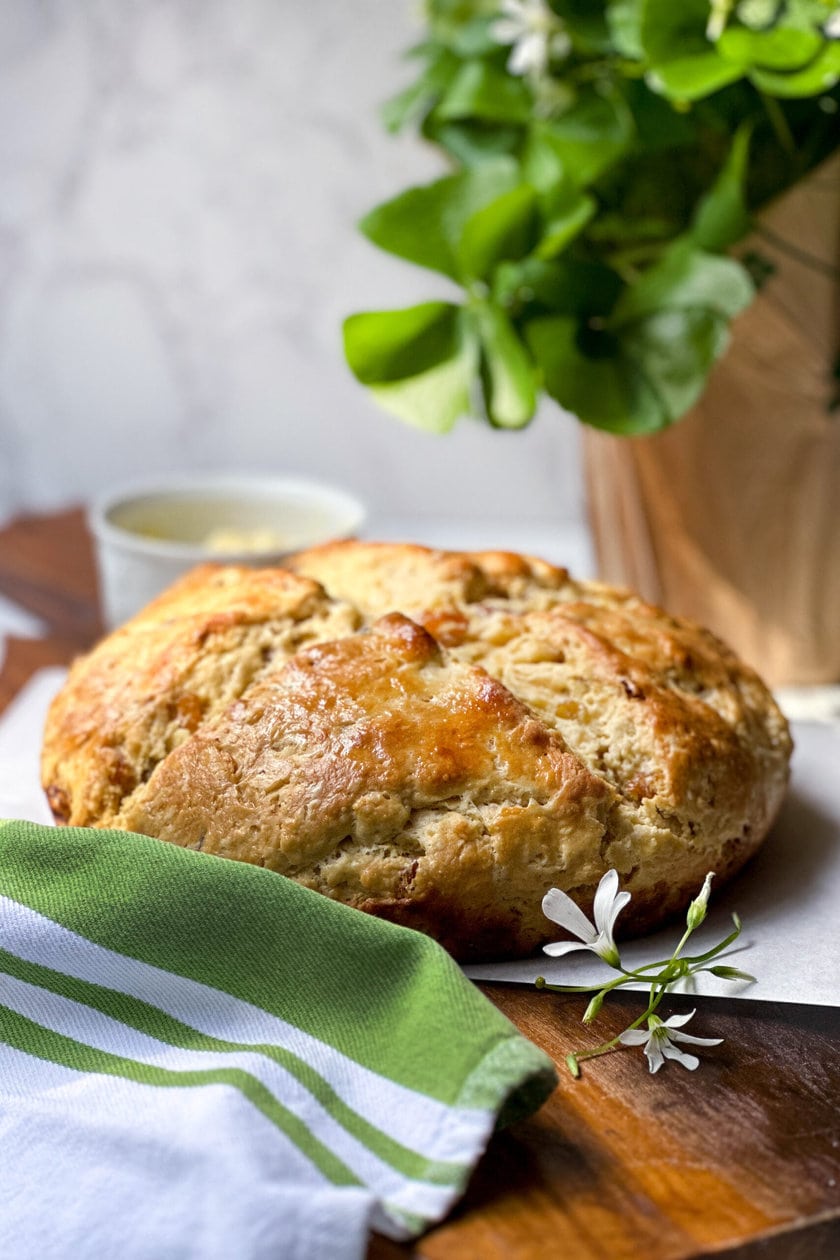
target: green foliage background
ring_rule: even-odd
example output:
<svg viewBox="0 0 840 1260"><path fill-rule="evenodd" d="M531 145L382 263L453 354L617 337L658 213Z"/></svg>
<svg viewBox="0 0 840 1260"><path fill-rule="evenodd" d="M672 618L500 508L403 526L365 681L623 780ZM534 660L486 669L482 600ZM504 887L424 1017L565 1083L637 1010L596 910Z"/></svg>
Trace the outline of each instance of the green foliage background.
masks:
<svg viewBox="0 0 840 1260"><path fill-rule="evenodd" d="M709 0L549 0L570 48L541 75L517 76L508 69L510 49L493 34L500 7L495 0L426 0L427 39L408 53L418 68L414 80L383 112L390 129L414 127L448 157L453 172L426 186L412 188L369 212L360 228L379 248L446 277L463 291L461 301L437 300L401 310L354 314L344 322L344 345L350 368L383 406L412 425L443 433L468 412L500 428L519 428L530 422L542 391L590 425L621 434L653 433L681 417L702 394L709 370L727 347L731 320L751 302L763 268L737 252L757 209L799 180L840 144L840 40L830 37L835 0L747 0L710 4ZM712 9L721 15L722 30L708 35Z"/></svg>

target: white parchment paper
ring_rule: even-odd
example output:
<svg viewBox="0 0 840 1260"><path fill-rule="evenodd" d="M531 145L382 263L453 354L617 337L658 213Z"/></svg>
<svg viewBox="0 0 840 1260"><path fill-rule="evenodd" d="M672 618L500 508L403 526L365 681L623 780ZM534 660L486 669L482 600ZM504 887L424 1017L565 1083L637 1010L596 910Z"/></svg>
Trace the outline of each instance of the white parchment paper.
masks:
<svg viewBox="0 0 840 1260"><path fill-rule="evenodd" d="M755 985L733 985L707 976L698 982L695 992L764 1000L840 1006L840 726L824 722L793 722L795 749L790 793L777 824L759 854L733 882L712 894L708 919L692 937L689 952L698 954L730 931L732 911L737 911L745 927L729 962L758 977ZM39 752L46 708L65 676L59 668L37 673L0 720L0 815L49 822L49 814L39 785ZM466 968L472 978L532 983L538 974L557 984L597 983L613 974L587 951L557 960L541 955L521 962L490 964ZM683 929L680 923L621 948L625 964L634 966L669 956Z"/></svg>

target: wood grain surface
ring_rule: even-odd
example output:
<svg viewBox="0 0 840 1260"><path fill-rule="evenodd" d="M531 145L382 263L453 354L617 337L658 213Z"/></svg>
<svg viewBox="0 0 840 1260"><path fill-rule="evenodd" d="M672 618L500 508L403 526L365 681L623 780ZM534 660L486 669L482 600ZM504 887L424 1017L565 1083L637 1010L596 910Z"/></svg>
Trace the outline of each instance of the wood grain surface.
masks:
<svg viewBox="0 0 840 1260"><path fill-rule="evenodd" d="M559 1063L560 1085L538 1114L493 1138L460 1206L447 1221L411 1246L374 1238L368 1260L541 1260L557 1256L569 1260L695 1260L715 1256L748 1260L836 1260L840 1255L840 1009L700 998L692 1032L725 1038L723 1044L704 1052L700 1069L692 1074L673 1063L652 1077L639 1050L624 1051L584 1065L583 1078L574 1082L562 1065L567 1051L592 1045L619 1031L639 1012L639 997L617 994L590 1029L581 1025L583 999L538 992L526 986L486 984L479 987L511 1020ZM29 675L45 664L65 663L100 633L91 549L80 511L17 521L0 530L0 591L43 619L48 636L40 641L9 640L0 680L0 707L7 704ZM673 998L662 1014L691 1009L687 998Z"/></svg>
<svg viewBox="0 0 840 1260"><path fill-rule="evenodd" d="M840 478L840 427L836 405L836 366L840 331L840 156L836 154L761 215L755 235L739 244L739 253L760 254L774 269L752 305L734 322L732 347L716 366L699 401L679 424L631 442L584 425L582 431L589 511L600 575L607 581L629 585L654 602L709 626L774 684L834 683L840 680L840 520L836 498Z"/></svg>

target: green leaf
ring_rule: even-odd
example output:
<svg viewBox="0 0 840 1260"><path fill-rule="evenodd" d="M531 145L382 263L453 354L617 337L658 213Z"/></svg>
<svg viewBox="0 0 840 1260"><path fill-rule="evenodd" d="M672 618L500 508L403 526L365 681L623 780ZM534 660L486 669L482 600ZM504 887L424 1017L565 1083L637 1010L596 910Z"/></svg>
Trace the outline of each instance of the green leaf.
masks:
<svg viewBox="0 0 840 1260"><path fill-rule="evenodd" d="M499 261L521 258L531 250L537 230L536 192L527 185L520 185L474 213L466 223L457 249L460 273L469 278L486 278Z"/></svg>
<svg viewBox="0 0 840 1260"><path fill-rule="evenodd" d="M402 310L360 313L349 316L344 322L344 348L349 365L362 384L369 385L398 380L421 372L456 354L460 348L459 308L451 303L431 301Z"/></svg>
<svg viewBox="0 0 840 1260"><path fill-rule="evenodd" d="M728 59L741 64L782 71L802 69L816 57L823 47L823 38L815 31L799 30L780 25L769 30L757 32L739 27L730 27L722 33L717 43L718 51Z"/></svg>
<svg viewBox="0 0 840 1260"><path fill-rule="evenodd" d="M418 265L440 272L456 280L462 276L458 249L465 223L479 210L516 187L519 182L518 167L512 160L500 159L404 192L392 200L373 209L359 224L362 231L376 246Z"/></svg>
<svg viewBox="0 0 840 1260"><path fill-rule="evenodd" d="M632 285L627 287L616 305L611 322L613 329L656 313L663 309L684 309L701 307L728 319L733 318L751 302L754 296L754 287L745 269L732 259L705 253L694 246L690 240L681 240L673 246Z"/></svg>
<svg viewBox="0 0 840 1260"><path fill-rule="evenodd" d="M533 110L533 98L522 80L514 77L485 61L469 61L463 65L435 110L436 119L442 121L454 121L466 119L480 119L495 122L524 124L529 121Z"/></svg>
<svg viewBox="0 0 840 1260"><path fill-rule="evenodd" d="M605 97L590 89L561 118L534 125L532 144L546 146L575 185L582 188L590 184L628 149L634 137L632 116L621 101ZM545 153L541 158L544 164L550 159Z"/></svg>
<svg viewBox="0 0 840 1260"><path fill-rule="evenodd" d="M607 19L612 42L619 54L632 60L643 60L644 54L641 37L641 21L642 17L640 0L613 0L608 6Z"/></svg>
<svg viewBox="0 0 840 1260"><path fill-rule="evenodd" d="M826 42L824 50L808 67L791 73L773 72L768 70L754 69L750 74L751 80L759 90L774 96L789 98L816 96L828 91L835 86L840 78L840 41Z"/></svg>
<svg viewBox="0 0 840 1260"><path fill-rule="evenodd" d="M592 0L557 0L554 7L563 21L576 53L590 56L609 55L612 51L611 34L603 4L593 4Z"/></svg>
<svg viewBox="0 0 840 1260"><path fill-rule="evenodd" d="M547 392L583 422L614 433L631 435L655 432L667 423L667 417L659 400L634 365L615 352L618 346L608 344L602 357L592 357L582 352L577 343L581 325L573 318L547 317L531 321L526 330L528 344L542 372Z"/></svg>
<svg viewBox="0 0 840 1260"><path fill-rule="evenodd" d="M571 181L566 172L566 165L551 137L541 125L537 123L529 132L521 154L521 167L524 180L536 189L543 198L549 199L557 194L558 190L571 186Z"/></svg>
<svg viewBox="0 0 840 1260"><path fill-rule="evenodd" d="M612 318L596 322L565 317L543 317L530 320L526 327L527 341L543 374L547 391L585 422L616 433L651 433L681 417L701 396L710 369L727 344L727 321L752 298L753 289L742 268L727 258L706 254L684 241L670 250L633 285L626 287L616 303Z"/></svg>
<svg viewBox="0 0 840 1260"><path fill-rule="evenodd" d="M565 164L553 142L535 129L529 137L522 155L521 164L524 179L538 190L540 207L545 223L542 239L536 250L539 257L550 258L562 252L597 212L597 204L592 197L582 192L566 173Z"/></svg>
<svg viewBox="0 0 840 1260"><path fill-rule="evenodd" d="M645 55L652 66L688 57L703 55L714 51L705 33L710 9L709 0L640 0L639 40Z"/></svg>
<svg viewBox="0 0 840 1260"><path fill-rule="evenodd" d="M382 386L370 386L370 393L383 409L413 428L420 428L429 433L448 433L458 419L470 413L470 395L474 370L465 357L451 359L414 377Z"/></svg>
<svg viewBox="0 0 840 1260"><path fill-rule="evenodd" d="M381 406L409 424L436 433L448 432L459 417L470 410L471 391L477 365L477 349L474 335L464 312L447 303L433 302L401 311L365 313L350 316L344 323L344 344L347 361L357 378L368 386L373 396Z"/></svg>
<svg viewBox="0 0 840 1260"><path fill-rule="evenodd" d="M459 60L446 49L432 45L424 55L428 56L428 64L417 79L401 92L385 103L381 110L381 116L387 130L393 133L398 131L410 122L423 117L435 104L448 87L461 64Z"/></svg>
<svg viewBox="0 0 840 1260"><path fill-rule="evenodd" d="M681 418L701 396L711 367L728 345L727 321L706 309L668 309L655 314L633 326L622 339L622 352L638 365L639 370L655 393L670 423Z"/></svg>
<svg viewBox="0 0 840 1260"><path fill-rule="evenodd" d="M409 425L436 434L443 434L450 431L458 419L469 413L474 364L466 356L462 355L405 381L369 387L372 396L382 408Z"/></svg>
<svg viewBox="0 0 840 1260"><path fill-rule="evenodd" d="M560 254L583 229L596 213L598 205L590 195L576 194L569 198L567 204L556 206L544 230L542 237L535 251L538 258L550 259Z"/></svg>
<svg viewBox="0 0 840 1260"><path fill-rule="evenodd" d="M487 417L494 426L506 428L522 428L532 419L536 407L537 386L535 365L504 311L493 303L484 301L473 308L481 349L481 372L484 398Z"/></svg>
<svg viewBox="0 0 840 1260"><path fill-rule="evenodd" d="M832 8L836 8L836 0L786 0L784 15L784 24L790 27L809 30L823 27Z"/></svg>
<svg viewBox="0 0 840 1260"><path fill-rule="evenodd" d="M491 31L497 16L495 11L463 21L450 33L450 47L462 58L476 57L498 50L498 43Z"/></svg>
<svg viewBox="0 0 840 1260"><path fill-rule="evenodd" d="M600 262L564 258L548 261L530 257L521 263L500 265L494 278L494 295L497 301L507 306L527 308L532 313L549 313L602 318L610 313L623 286L619 276Z"/></svg>
<svg viewBox="0 0 840 1260"><path fill-rule="evenodd" d="M521 140L521 128L511 126L493 125L475 121L468 121L457 123L440 123L432 116L427 116L421 129L424 138L440 146L458 163L464 166L473 166L483 162L496 160L501 156L514 154Z"/></svg>
<svg viewBox="0 0 840 1260"><path fill-rule="evenodd" d="M649 242L666 242L674 233L674 225L670 220L650 215L628 215L619 211L602 211L590 227L587 236L588 240L600 243L605 242L611 246L622 245L637 245Z"/></svg>
<svg viewBox="0 0 840 1260"><path fill-rule="evenodd" d="M740 79L745 72L747 66L730 61L711 52L706 54L688 57L682 57L666 63L658 63L648 76L647 81L655 89L663 92L674 100L693 101L703 98Z"/></svg>
<svg viewBox="0 0 840 1260"><path fill-rule="evenodd" d="M556 55L546 84L505 70L509 52L492 34L500 0L424 0L430 38L416 50L418 78L386 108L389 127L411 123L465 168L422 188L413 188L370 212L361 228L381 248L469 287L467 307L432 301L404 310L351 316L344 328L348 363L383 405L412 424L442 432L476 405L493 425L514 428L529 423L541 387L586 422L617 433L648 433L670 424L695 403L727 341L729 322L755 295L750 275L725 252L749 230L748 205L762 205L837 146L832 114L840 72L840 44L821 35L829 0L777 0L762 27L753 4L735 3L716 41L706 36L711 0L546 0L573 41L568 59ZM807 104L783 98L821 97Z"/></svg>
<svg viewBox="0 0 840 1260"><path fill-rule="evenodd" d="M827 17L826 10L836 7L836 0L787 0L785 12L785 22L791 25L810 27L823 25Z"/></svg>
<svg viewBox="0 0 840 1260"><path fill-rule="evenodd" d="M745 193L751 126L745 124L736 133L726 161L712 188L701 200L696 208L690 232L691 239L702 249L712 252L722 252L745 235L749 229L751 220L746 205Z"/></svg>
<svg viewBox="0 0 840 1260"><path fill-rule="evenodd" d="M416 264L455 278L457 273L450 234L446 229L446 213L448 208L457 201L462 176L450 176L428 186L408 189L397 197L372 209L359 223L360 230L378 247Z"/></svg>
<svg viewBox="0 0 840 1260"><path fill-rule="evenodd" d="M430 89L424 77L421 77L389 100L381 107L380 114L386 130L392 133L398 132L410 121L426 113L437 100L436 93Z"/></svg>
<svg viewBox="0 0 840 1260"><path fill-rule="evenodd" d="M675 99L689 101L700 99L741 78L748 62L723 57L705 35L709 13L709 0L642 0L641 42L649 65L648 83L654 88Z"/></svg>
<svg viewBox="0 0 840 1260"><path fill-rule="evenodd" d="M679 146L695 144L697 139L697 122L691 114L676 108L672 102L655 92L642 80L626 80L623 86L623 95L633 117L636 134L633 146L633 153L652 154Z"/></svg>

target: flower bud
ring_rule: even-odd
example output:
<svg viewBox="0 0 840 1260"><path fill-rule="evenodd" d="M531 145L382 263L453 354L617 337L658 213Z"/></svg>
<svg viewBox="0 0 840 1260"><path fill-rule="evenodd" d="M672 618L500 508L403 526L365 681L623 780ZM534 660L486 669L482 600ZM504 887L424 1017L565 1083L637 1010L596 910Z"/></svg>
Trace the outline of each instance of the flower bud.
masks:
<svg viewBox="0 0 840 1260"><path fill-rule="evenodd" d="M592 997L583 1015L582 1019L585 1024L591 1023L597 1015L601 1008L605 996L603 990Z"/></svg>
<svg viewBox="0 0 840 1260"><path fill-rule="evenodd" d="M687 914L687 925L690 930L695 930L706 919L708 901L714 872L709 872L706 877L702 888L699 894L690 904Z"/></svg>
<svg viewBox="0 0 840 1260"><path fill-rule="evenodd" d="M726 965L716 965L707 969L717 977L729 980L739 980L753 982L757 981L755 977L737 968Z"/></svg>

